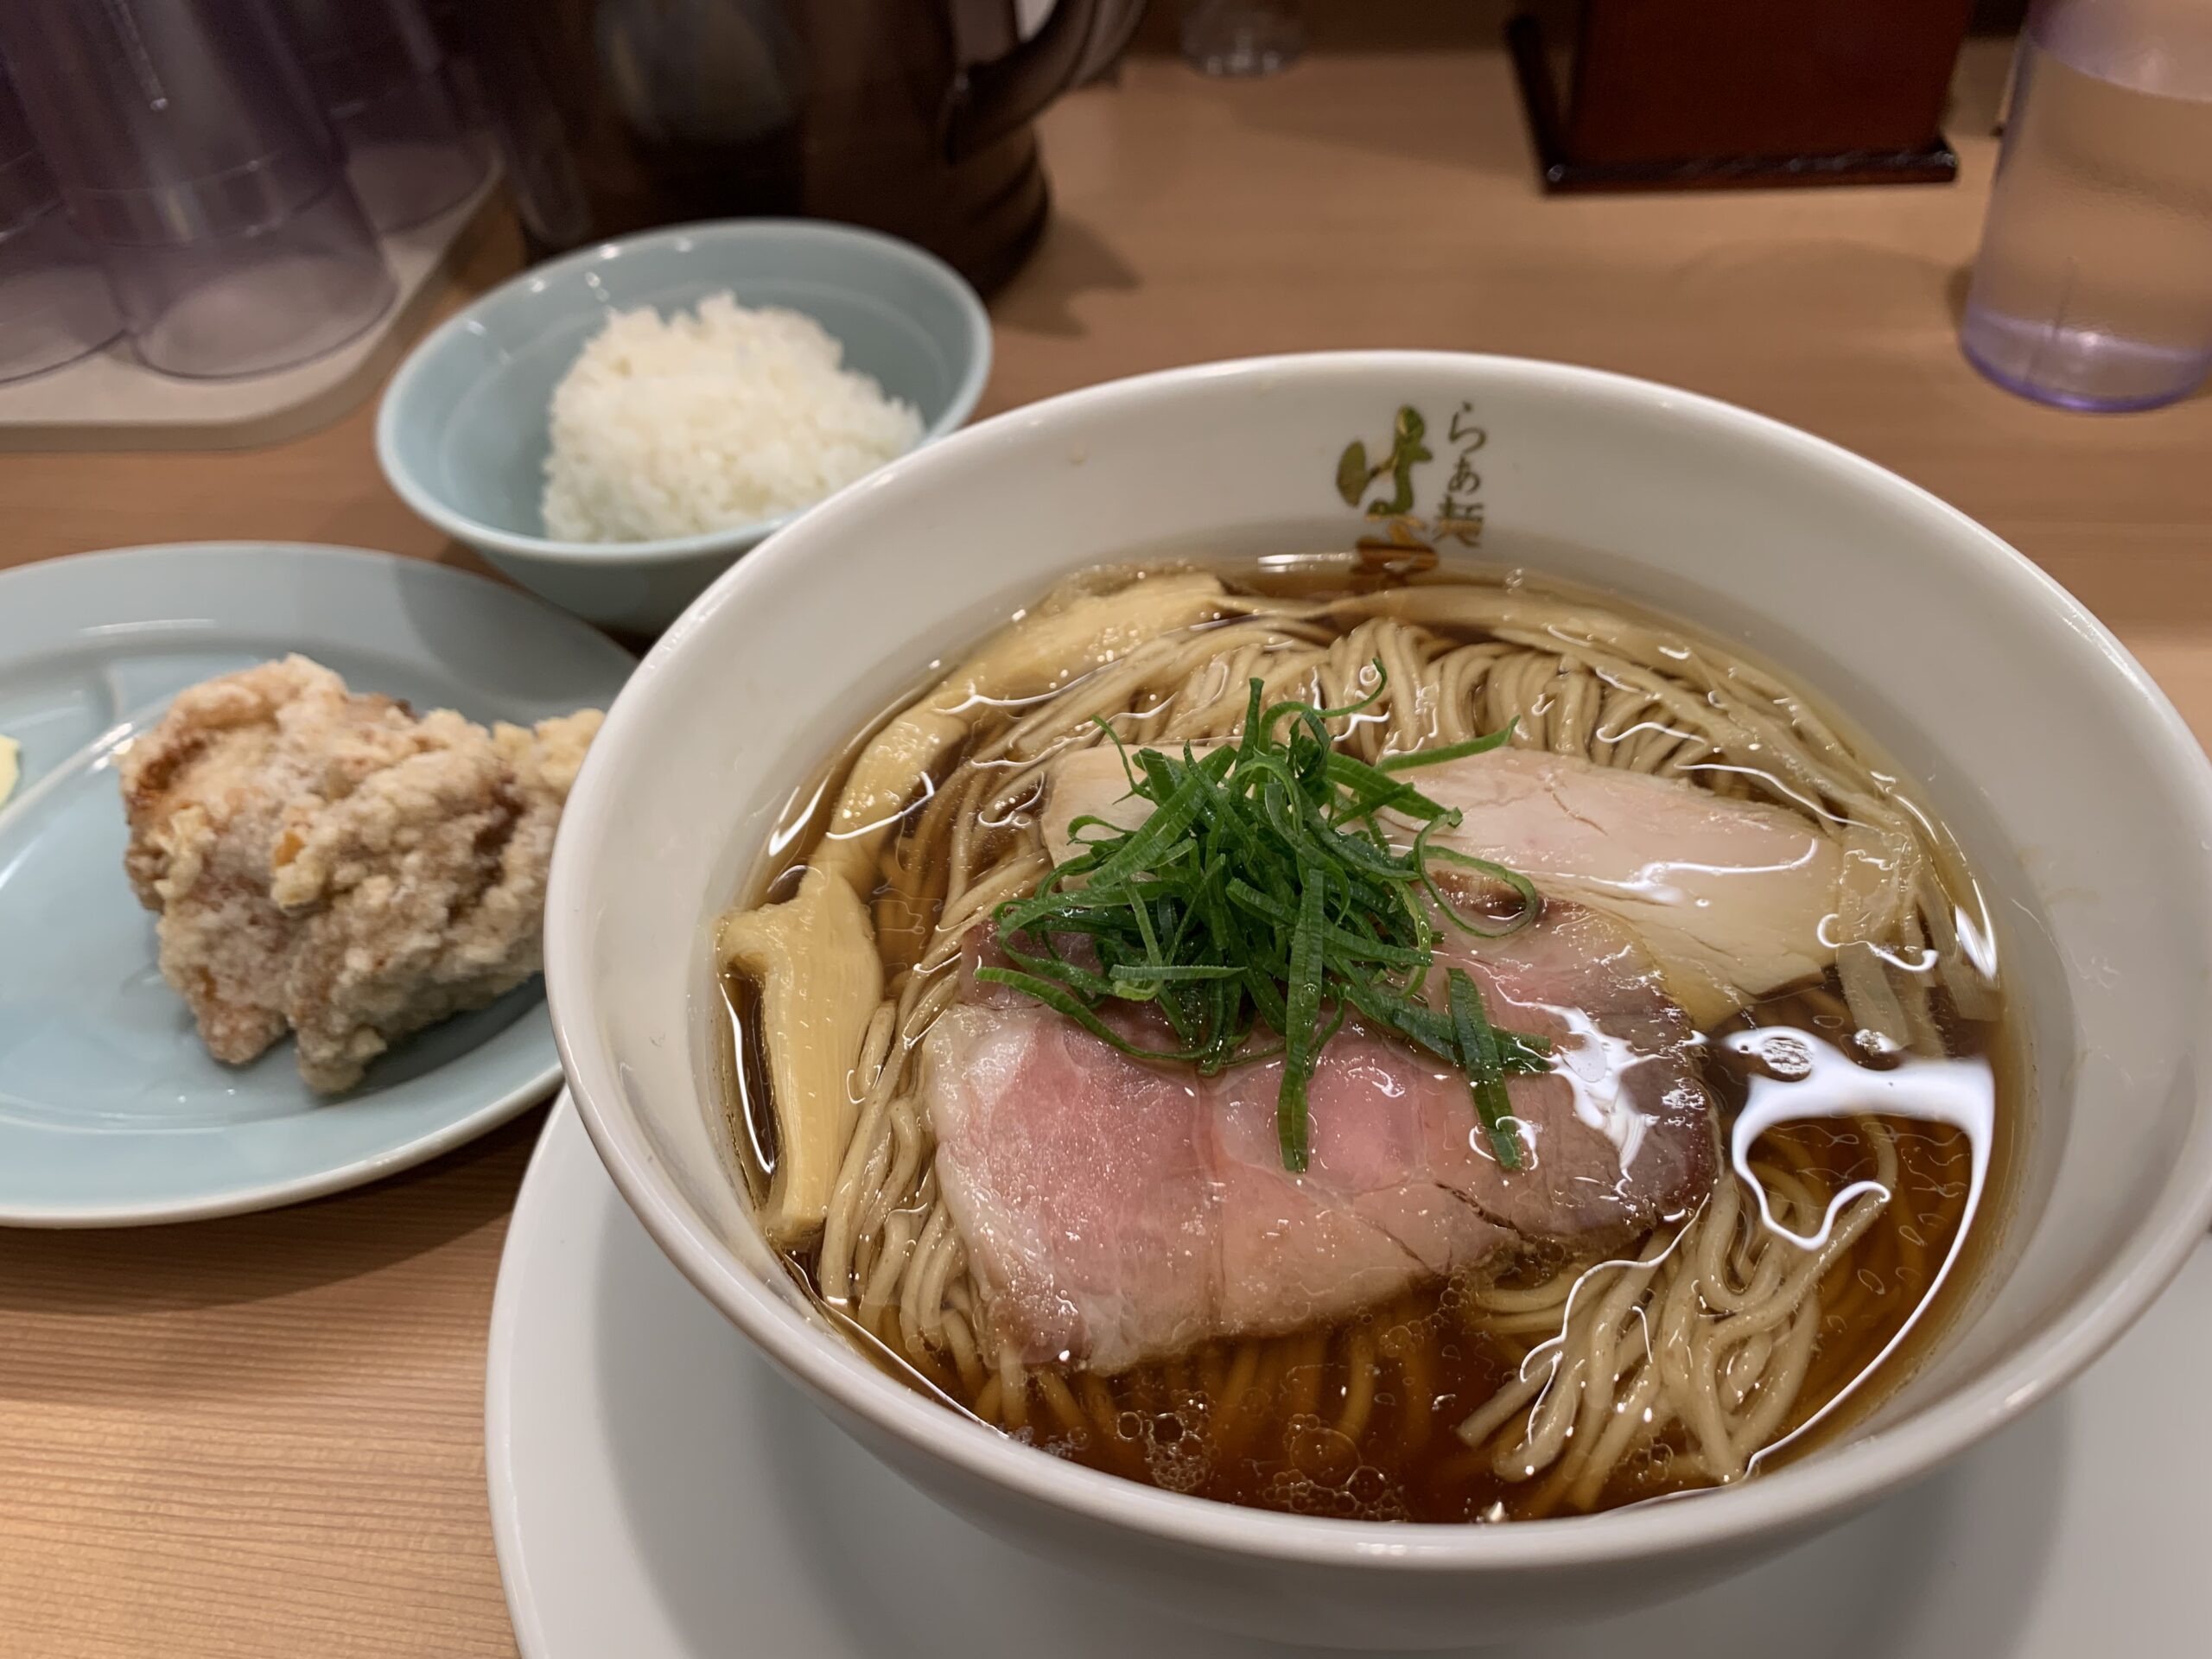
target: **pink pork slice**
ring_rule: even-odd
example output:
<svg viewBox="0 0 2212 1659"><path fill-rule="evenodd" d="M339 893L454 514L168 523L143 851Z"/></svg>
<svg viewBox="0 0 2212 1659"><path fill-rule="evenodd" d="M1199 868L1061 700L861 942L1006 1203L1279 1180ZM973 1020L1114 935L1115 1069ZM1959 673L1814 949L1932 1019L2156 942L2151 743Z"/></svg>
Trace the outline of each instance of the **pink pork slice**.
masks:
<svg viewBox="0 0 2212 1659"><path fill-rule="evenodd" d="M1310 1160L1303 1177L1283 1170L1275 1128L1280 1060L1234 1066L1217 1077L1128 1058L1063 1017L1016 994L978 986L938 1019L924 1042L922 1092L938 1141L937 1173L990 1306L993 1334L1031 1363L1068 1362L1109 1374L1217 1337L1277 1333L1334 1319L1513 1249L1553 1243L1577 1251L1608 1249L1690 1207L1711 1188L1718 1162L1711 1102L1694 1066L1695 1032L1630 934L1599 913L1554 901L1536 924L1499 941L1465 940L1449 955L1473 976L1496 1025L1554 1037L1555 1071L1507 1084L1527 1161L1519 1172L1498 1165L1461 1074L1351 1022L1325 1047L1309 1090Z"/></svg>

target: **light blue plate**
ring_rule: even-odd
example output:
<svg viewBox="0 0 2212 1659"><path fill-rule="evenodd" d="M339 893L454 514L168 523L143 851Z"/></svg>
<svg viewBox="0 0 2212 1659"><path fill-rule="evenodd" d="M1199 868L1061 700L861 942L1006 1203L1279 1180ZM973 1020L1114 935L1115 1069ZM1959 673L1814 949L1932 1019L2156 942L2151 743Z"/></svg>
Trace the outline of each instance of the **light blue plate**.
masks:
<svg viewBox="0 0 2212 1659"><path fill-rule="evenodd" d="M0 731L22 743L22 782L0 812L0 1224L68 1226L181 1220L260 1209L380 1178L460 1144L551 1092L559 1070L540 986L535 980L492 1007L416 1035L379 1060L357 1090L333 1100L315 1096L299 1078L289 1041L238 1069L209 1058L185 1007L157 973L153 916L140 907L122 869L127 835L114 768L118 749L190 683L297 650L337 670L351 685L488 720L525 721L610 702L633 666L628 655L593 629L525 595L442 567L355 550L269 543L206 543L131 550L35 564L0 576Z"/></svg>

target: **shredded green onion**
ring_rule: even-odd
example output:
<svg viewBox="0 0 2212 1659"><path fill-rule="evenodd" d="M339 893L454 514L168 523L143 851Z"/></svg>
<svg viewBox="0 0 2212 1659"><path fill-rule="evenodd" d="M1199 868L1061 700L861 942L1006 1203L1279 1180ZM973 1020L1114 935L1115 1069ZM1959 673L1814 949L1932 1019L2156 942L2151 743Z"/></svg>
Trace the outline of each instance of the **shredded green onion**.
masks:
<svg viewBox="0 0 2212 1659"><path fill-rule="evenodd" d="M1242 738L1203 755L1128 748L1100 721L1120 752L1132 794L1154 809L1134 831L1086 816L1069 830L1080 851L1046 876L1032 895L997 907L997 942L1009 965L982 968L977 978L1016 990L1065 1015L1123 1053L1216 1074L1230 1065L1264 1058L1251 1040L1261 1029L1278 1034L1283 1064L1276 1111L1283 1167L1304 1172L1311 1152L1306 1093L1322 1051L1350 1013L1467 1076L1476 1113L1503 1167L1522 1166L1503 1079L1550 1069L1549 1039L1492 1027L1472 977L1456 967L1447 972L1442 1010L1424 1000L1439 924L1490 938L1526 925L1541 912L1537 891L1516 871L1432 842L1461 818L1397 776L1411 768L1486 752L1509 741L1512 728L1465 742L1367 763L1336 752L1328 722L1359 714L1382 691L1381 664L1376 691L1343 709L1264 701L1263 682L1252 680ZM1445 895L1433 866L1468 870L1516 907L1502 919L1467 913ZM1174 1035L1173 1048L1135 1044L1100 1015L1112 1001L1154 1004ZM1408 847L1393 848L1377 818L1385 810L1420 823Z"/></svg>
<svg viewBox="0 0 2212 1659"><path fill-rule="evenodd" d="M1449 1004L1462 1067L1470 1079L1478 1116L1489 1134L1501 1166L1517 1170L1521 1163L1518 1141L1509 1126L1510 1107L1503 1083L1503 1060L1497 1037L1484 1013L1479 994L1466 972L1456 967L1448 971Z"/></svg>

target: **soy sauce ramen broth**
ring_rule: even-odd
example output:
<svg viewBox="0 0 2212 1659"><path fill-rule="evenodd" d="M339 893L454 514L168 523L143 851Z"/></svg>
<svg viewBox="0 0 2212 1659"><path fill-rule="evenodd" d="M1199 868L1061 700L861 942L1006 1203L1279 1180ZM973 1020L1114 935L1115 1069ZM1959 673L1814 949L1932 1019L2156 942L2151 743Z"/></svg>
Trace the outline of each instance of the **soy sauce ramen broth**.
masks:
<svg viewBox="0 0 2212 1659"><path fill-rule="evenodd" d="M785 1253L786 1264L840 1330L893 1376L1047 1453L1135 1480L1224 1502L1341 1518L1449 1522L1497 1521L1599 1510L1734 1480L1801 1454L1861 1417L1914 1370L1972 1289L1996 1236L2018 1140L2021 1075L1978 905L1947 836L1912 810L1947 863L1942 887L1992 974L1970 1018L1922 950L1891 950L1890 961L1923 971L1934 1053L1910 1054L1861 1030L1837 969L1750 1005L1704 1033L1700 1074L1714 1101L1735 1230L1719 1255L1745 1266L1757 1243L1771 1259L1717 1287L1691 1275L1688 1259L1713 1205L1597 1262L1538 1252L1455 1281L1426 1284L1338 1322L1282 1336L1223 1338L1109 1376L1061 1366L1010 1369L927 1338L897 1296L823 1294L819 1242ZM1758 1275L1810 1268L1815 1249L1857 1221L1856 1235L1817 1277L1817 1311L1734 1343L1715 1368L1714 1390L1758 1435L1716 1478L1710 1439L1668 1403L1667 1309L1677 1316L1675 1369L1694 1368L1693 1336L1761 1288ZM891 996L908 990L944 902L946 872L912 868L917 842L941 845L951 781L982 741L1050 696L1007 708L938 766L882 856L870 909ZM757 987L735 972L724 976L730 1035L722 1078L736 1160L757 1201L766 1194L778 1157ZM788 899L822 842L844 775L892 709L794 795L758 874L750 905ZM925 1173L890 1203L847 1287L896 1271L889 1257L927 1247L932 1209L925 1122L894 1136ZM1379 585L1341 558L1211 568L1232 594L1301 606ZM1573 1390L1575 1357L1592 1347L1592 1310L1624 1301L1611 1343L1630 1357L1611 1392ZM972 830L966 861L984 868L1033 831L1033 798ZM1510 591L1592 607L1697 641L1695 632L1599 596L1514 576ZM1727 792L1802 805L1802 788L1716 755ZM1804 1351L1794 1391L1763 1401L1767 1377L1792 1344ZM981 1350L989 1313L971 1303L957 1313ZM1502 643L1480 630L1429 627L1452 644ZM1731 1154L1748 1109L1767 1126Z"/></svg>

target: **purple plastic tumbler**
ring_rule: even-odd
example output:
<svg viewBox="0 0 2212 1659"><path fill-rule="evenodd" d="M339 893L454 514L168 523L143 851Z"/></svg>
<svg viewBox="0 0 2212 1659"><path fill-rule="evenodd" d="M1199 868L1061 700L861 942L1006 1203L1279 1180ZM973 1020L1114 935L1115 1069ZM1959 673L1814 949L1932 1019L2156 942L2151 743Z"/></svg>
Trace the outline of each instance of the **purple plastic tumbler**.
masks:
<svg viewBox="0 0 2212 1659"><path fill-rule="evenodd" d="M446 54L415 0L284 0L297 31L308 69L346 152L348 175L363 207L378 230L387 232L417 225L459 202L483 181L489 165L489 143L464 114L448 74Z"/></svg>
<svg viewBox="0 0 2212 1659"><path fill-rule="evenodd" d="M279 369L327 352L360 333L391 304L396 285L342 170L334 137L272 0L5 0L0 6L0 41L33 130L76 224L99 253L139 355L154 368L182 376L229 376Z"/></svg>
<svg viewBox="0 0 2212 1659"><path fill-rule="evenodd" d="M75 359L113 339L122 328L107 283L96 260L72 225L22 116L6 75L0 71L0 382L32 375Z"/></svg>

